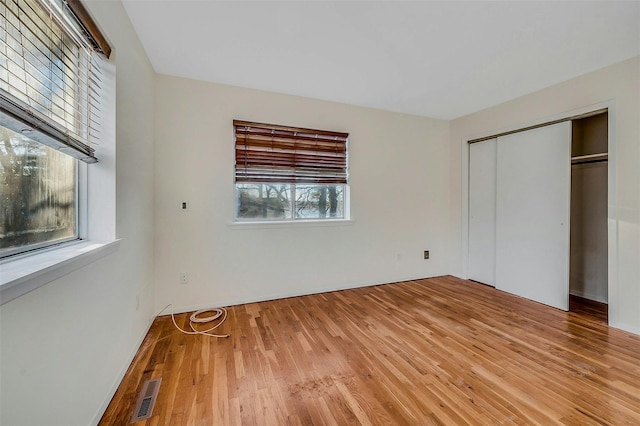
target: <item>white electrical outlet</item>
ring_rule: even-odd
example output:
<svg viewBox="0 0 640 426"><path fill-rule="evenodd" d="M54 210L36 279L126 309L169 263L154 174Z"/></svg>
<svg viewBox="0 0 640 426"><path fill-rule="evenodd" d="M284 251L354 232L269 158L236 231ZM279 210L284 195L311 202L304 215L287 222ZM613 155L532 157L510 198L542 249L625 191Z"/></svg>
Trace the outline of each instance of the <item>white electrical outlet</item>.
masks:
<svg viewBox="0 0 640 426"><path fill-rule="evenodd" d="M183 273L185 272L181 273L180 274L179 279L179 283L182 285L186 285L188 282L188 277L187 273Z"/></svg>

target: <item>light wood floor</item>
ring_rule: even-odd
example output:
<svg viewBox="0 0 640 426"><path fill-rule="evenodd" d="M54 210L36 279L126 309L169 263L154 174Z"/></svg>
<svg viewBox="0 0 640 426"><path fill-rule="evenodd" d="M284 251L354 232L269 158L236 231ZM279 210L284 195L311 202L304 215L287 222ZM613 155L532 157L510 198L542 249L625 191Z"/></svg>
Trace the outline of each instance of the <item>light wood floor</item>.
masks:
<svg viewBox="0 0 640 426"><path fill-rule="evenodd" d="M157 318L102 420L101 425L127 425L143 381L163 377L153 417L140 425L324 425L373 424L398 425L511 424L640 425L640 337L607 327L603 322L586 315L549 308L476 283L447 276L231 307L228 318L220 331L232 334L228 340L184 335L175 330L169 317ZM178 321L185 326L186 315L182 314Z"/></svg>

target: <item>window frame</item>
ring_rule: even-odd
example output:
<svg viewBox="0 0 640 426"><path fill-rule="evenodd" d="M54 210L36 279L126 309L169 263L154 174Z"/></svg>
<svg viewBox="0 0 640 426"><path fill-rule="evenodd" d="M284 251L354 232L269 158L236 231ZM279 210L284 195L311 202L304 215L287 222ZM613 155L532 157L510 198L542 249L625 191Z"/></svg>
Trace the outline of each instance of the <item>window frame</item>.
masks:
<svg viewBox="0 0 640 426"><path fill-rule="evenodd" d="M96 148L96 155L100 158L100 162L90 166L82 161L79 162L79 205L78 213L81 217L78 231L83 239L73 241L0 260L0 306L22 296L118 251L122 240L117 238L116 229L116 62L107 55L96 55L102 70L101 95L101 118L98 129L101 135L100 143Z"/></svg>
<svg viewBox="0 0 640 426"><path fill-rule="evenodd" d="M261 123L239 120L233 120L235 153L234 160L233 223L240 224L276 224L326 222L339 222L350 221L349 143L349 134L345 132L339 132ZM343 145L344 151L344 161L331 161L332 166L344 169L336 175L334 170L320 171L313 172L312 178L301 177L296 169L297 165L296 160L285 160L288 172L278 172L292 175L289 179L276 182L270 175L270 170L263 175L257 177L251 176L251 172L246 172L252 168L245 164L239 167L238 147L242 145L245 151L249 145L245 136L244 144L238 144L239 127L250 127L262 130L272 130L276 132L288 132L294 134L287 136L272 136L290 138L294 147L292 151L287 151L286 157L294 156L298 149L295 141L297 132L304 134L303 139L313 134L324 138L329 137L335 137L337 146ZM284 217L240 217L240 192L239 185L288 185L290 196L289 200L290 218ZM342 186L342 216L308 217L298 217L296 212L297 200L297 186L303 185L316 186L333 185ZM322 150L319 155L317 164L322 164ZM246 159L246 151L241 158ZM279 149L271 147L272 152ZM274 161L283 161L281 157ZM267 167L263 161L263 167Z"/></svg>
<svg viewBox="0 0 640 426"><path fill-rule="evenodd" d="M95 101L88 100L85 106L82 96L89 96L95 90L91 84L77 86L74 96L82 97L73 102L80 102L77 111L87 115L86 129L78 128L71 130L29 106L25 101L10 92L16 88L8 79L5 83L8 90L2 90L2 106L0 110L0 125L12 130L30 129L28 137L35 142L62 152L74 159L75 179L74 210L75 218L74 235L70 237L13 247L0 254L0 264L4 265L26 256L33 256L45 250L58 248L89 238L88 198L89 188L87 163L98 162L94 155L95 149L75 137L78 131L87 132L88 142L95 142L95 137L90 136L95 128L89 123L93 114L90 109L96 107ZM50 17L49 25L54 26L73 40L74 46L79 49L85 49L90 60L85 71L90 74L83 77L73 74L74 80L85 78L88 84L103 60L109 58L111 51L110 45L80 0L35 0ZM32 22L33 17L28 13L25 18L18 18L19 25L27 21ZM15 3L19 10L26 10L30 7ZM34 99L24 91L20 97L25 96L29 99ZM99 89L99 98L103 98L104 89ZM24 58L23 70L28 69L28 64ZM7 3L6 8L7 17L11 12ZM13 52L15 47L7 47L7 52ZM42 29L32 29L28 31L37 31ZM36 9L30 9L37 15ZM14 37L7 32L7 37ZM0 284L5 284L3 279Z"/></svg>

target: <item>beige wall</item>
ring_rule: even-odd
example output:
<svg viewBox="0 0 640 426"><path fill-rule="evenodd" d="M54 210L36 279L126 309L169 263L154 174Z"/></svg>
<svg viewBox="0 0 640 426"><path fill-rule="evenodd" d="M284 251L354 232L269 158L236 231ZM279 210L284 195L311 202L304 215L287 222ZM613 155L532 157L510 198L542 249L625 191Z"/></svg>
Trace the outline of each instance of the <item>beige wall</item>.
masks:
<svg viewBox="0 0 640 426"><path fill-rule="evenodd" d="M156 309L172 302L177 310L221 306L336 289L446 274L448 270L449 141L448 122L327 102L158 75L156 82ZM233 119L350 132L349 155L352 223L332 226L305 225L273 226L232 225L234 206L234 152ZM189 283L181 286L178 279L180 271L188 273ZM183 213L178 207L183 200L188 202L189 210ZM431 250L431 260L423 260L422 255L424 249Z"/></svg>
<svg viewBox="0 0 640 426"><path fill-rule="evenodd" d="M112 138L97 149L102 162L90 166L90 179L99 179L101 183L89 201L91 217L101 222L101 229L92 236L102 239L115 235L122 239L118 251L14 300L0 307L0 342L1 346L0 379L0 423L4 425L85 425L97 423L130 362L154 315L152 279L153 205L154 198L153 175L153 71L120 3L116 2L88 1L87 6L101 26L115 49L113 61L116 65L116 97L115 152Z"/></svg>
<svg viewBox="0 0 640 426"><path fill-rule="evenodd" d="M451 260L449 271L457 276L466 277L467 269L467 173L468 155L467 140L546 121L550 119L570 115L572 111L583 111L604 106L610 107L613 123L610 129L610 143L613 139L609 163L613 164L610 176L612 190L609 201L609 228L613 235L615 244L609 246L609 254L617 257L617 261L609 271L610 280L609 293L610 325L640 334L640 58L636 57L517 99L458 119L451 122L450 169L451 210Z"/></svg>

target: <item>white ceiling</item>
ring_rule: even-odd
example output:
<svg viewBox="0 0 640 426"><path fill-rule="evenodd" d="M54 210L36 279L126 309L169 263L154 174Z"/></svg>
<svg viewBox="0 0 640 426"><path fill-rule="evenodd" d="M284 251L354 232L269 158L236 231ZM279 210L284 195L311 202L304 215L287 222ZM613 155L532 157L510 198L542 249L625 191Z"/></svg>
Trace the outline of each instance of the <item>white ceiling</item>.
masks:
<svg viewBox="0 0 640 426"><path fill-rule="evenodd" d="M640 54L640 2L636 1L511 1L305 1L123 0L124 5L156 72L195 79L444 119L456 118L517 97Z"/></svg>

